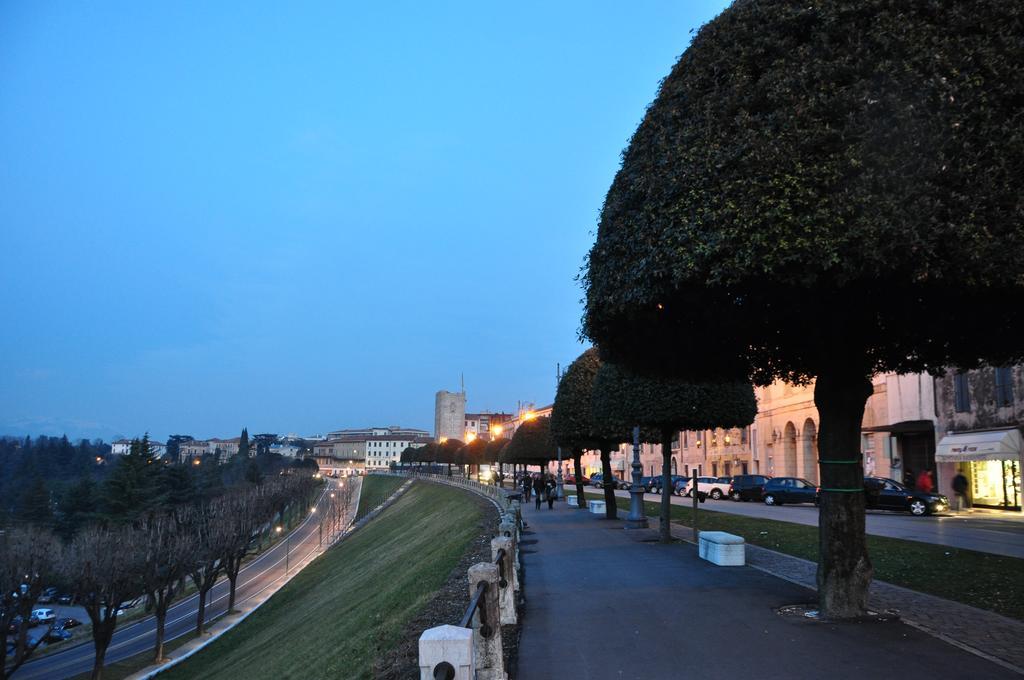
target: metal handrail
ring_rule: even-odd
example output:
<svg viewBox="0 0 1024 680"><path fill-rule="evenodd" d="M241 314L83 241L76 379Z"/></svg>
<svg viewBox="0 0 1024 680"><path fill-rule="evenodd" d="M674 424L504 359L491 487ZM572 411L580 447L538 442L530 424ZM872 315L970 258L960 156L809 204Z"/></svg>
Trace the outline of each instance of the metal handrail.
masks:
<svg viewBox="0 0 1024 680"><path fill-rule="evenodd" d="M505 564L504 564L506 553L504 548L500 548L497 552L494 562L498 568L499 575L499 579L498 583L500 588L504 588L507 587L508 583L505 576Z"/></svg>
<svg viewBox="0 0 1024 680"><path fill-rule="evenodd" d="M476 591L462 619L459 624L459 627L468 628L472 628L472 620L475 612L479 612L480 628L480 633L482 637L487 638L491 637L491 628L486 619L486 601L487 581L478 582Z"/></svg>

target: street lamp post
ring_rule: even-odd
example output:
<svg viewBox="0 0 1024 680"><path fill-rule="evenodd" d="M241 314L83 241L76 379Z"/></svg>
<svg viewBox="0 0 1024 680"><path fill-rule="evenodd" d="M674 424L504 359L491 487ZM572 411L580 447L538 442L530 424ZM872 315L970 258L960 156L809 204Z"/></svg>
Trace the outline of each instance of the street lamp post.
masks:
<svg viewBox="0 0 1024 680"><path fill-rule="evenodd" d="M641 484L642 472L642 466L640 460L640 427L636 425L633 429L633 455L632 470L633 480L630 489L630 512L625 524L625 529L642 529L648 527L648 523L644 510L643 501L644 489Z"/></svg>

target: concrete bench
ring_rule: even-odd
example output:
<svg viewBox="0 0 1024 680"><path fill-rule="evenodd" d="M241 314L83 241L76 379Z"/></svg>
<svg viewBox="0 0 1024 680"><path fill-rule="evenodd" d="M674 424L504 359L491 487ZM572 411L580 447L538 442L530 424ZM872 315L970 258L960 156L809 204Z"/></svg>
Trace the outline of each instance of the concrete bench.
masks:
<svg viewBox="0 0 1024 680"><path fill-rule="evenodd" d="M567 498L567 505L571 507L578 507L578 497L575 495L568 495Z"/></svg>
<svg viewBox="0 0 1024 680"><path fill-rule="evenodd" d="M589 511L594 514L604 515L606 511L606 506L605 501L595 500L591 500L588 504Z"/></svg>
<svg viewBox="0 0 1024 680"><path fill-rule="evenodd" d="M745 542L742 537L719 531L707 531L699 533L699 557L719 566L743 566L745 562Z"/></svg>

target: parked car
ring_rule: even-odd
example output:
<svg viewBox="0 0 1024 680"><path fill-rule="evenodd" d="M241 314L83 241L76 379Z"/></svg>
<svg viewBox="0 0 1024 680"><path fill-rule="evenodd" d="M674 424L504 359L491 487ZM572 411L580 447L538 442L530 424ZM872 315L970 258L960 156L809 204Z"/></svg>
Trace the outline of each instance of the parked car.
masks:
<svg viewBox="0 0 1024 680"><path fill-rule="evenodd" d="M576 485L576 479L574 474L567 474L563 479L563 483L566 485ZM589 485L591 482L590 478L589 478L584 475L580 477L583 485Z"/></svg>
<svg viewBox="0 0 1024 680"><path fill-rule="evenodd" d="M58 591L56 587L48 587L42 591L37 601L39 604L49 604L54 602L58 595Z"/></svg>
<svg viewBox="0 0 1024 680"><path fill-rule="evenodd" d="M60 618L56 623L55 626L64 629L68 629L80 626L83 623L79 620L71 617Z"/></svg>
<svg viewBox="0 0 1024 680"><path fill-rule="evenodd" d="M726 496L732 479L731 477L709 477L703 476L697 478L697 487L699 492L705 493L713 499L718 500ZM692 490L692 480L679 491L680 495L691 496Z"/></svg>
<svg viewBox="0 0 1024 680"><path fill-rule="evenodd" d="M61 594L58 598L58 603L62 605L71 605L74 603L75 597L73 594Z"/></svg>
<svg viewBox="0 0 1024 680"><path fill-rule="evenodd" d="M949 499L944 495L933 493L927 493L909 488L902 484L891 479L869 477L864 480L867 508L874 509L909 512L913 515L918 516L947 511L950 506Z"/></svg>
<svg viewBox="0 0 1024 680"><path fill-rule="evenodd" d="M45 608L32 610L32 619L36 620L38 625L47 625L56 621L56 614L53 609Z"/></svg>
<svg viewBox="0 0 1024 680"><path fill-rule="evenodd" d="M671 475L670 480L671 486L670 493L675 493L681 483L685 484L690 478L679 475ZM661 494L662 490L663 476L657 476L652 484L651 494Z"/></svg>
<svg viewBox="0 0 1024 680"><path fill-rule="evenodd" d="M645 492L650 493L652 492L652 489L655 482L660 477L650 476L646 476L641 478L641 484L643 487Z"/></svg>
<svg viewBox="0 0 1024 680"><path fill-rule="evenodd" d="M603 488L603 473L597 473L590 477L590 484L594 487L599 488Z"/></svg>
<svg viewBox="0 0 1024 680"><path fill-rule="evenodd" d="M735 501L763 501L764 486L772 478L765 475L738 475L733 477L732 481L728 489L728 494L731 499Z"/></svg>
<svg viewBox="0 0 1024 680"><path fill-rule="evenodd" d="M786 503L812 503L817 505L819 501L819 488L806 479L791 477L779 477L768 480L764 485L763 500L766 505L782 505Z"/></svg>
<svg viewBox="0 0 1024 680"><path fill-rule="evenodd" d="M43 639L45 643L54 643L63 641L71 638L72 634L71 632L62 628L53 627L44 634Z"/></svg>

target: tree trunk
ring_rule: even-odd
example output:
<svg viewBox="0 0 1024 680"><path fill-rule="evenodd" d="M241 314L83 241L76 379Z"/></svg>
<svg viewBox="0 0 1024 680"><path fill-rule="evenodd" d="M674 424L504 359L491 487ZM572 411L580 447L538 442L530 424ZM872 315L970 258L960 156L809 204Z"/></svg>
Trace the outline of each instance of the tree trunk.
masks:
<svg viewBox="0 0 1024 680"><path fill-rule="evenodd" d="M113 630L116 625L116 618L110 619L105 614L102 620L98 619L94 621L93 632L95 655L93 667L90 678L93 680L101 680L105 661L105 655L111 641Z"/></svg>
<svg viewBox="0 0 1024 680"><path fill-rule="evenodd" d="M156 623L156 636L154 650L154 663L161 663L163 659L164 642L165 634L165 626L167 610L166 603L162 603L157 605L155 613Z"/></svg>
<svg viewBox="0 0 1024 680"><path fill-rule="evenodd" d="M199 600L198 607L196 630L196 635L201 636L205 631L205 614L206 602L209 589L204 589L200 588L198 595Z"/></svg>
<svg viewBox="0 0 1024 680"><path fill-rule="evenodd" d="M228 613L234 612L236 595L236 586L238 573L236 571L227 573L229 581L229 594Z"/></svg>
<svg viewBox="0 0 1024 680"><path fill-rule="evenodd" d="M602 468L604 494L604 498L606 505L606 519L617 519L616 497L614 493L614 479L612 472L610 461L610 451L607 446L602 446L600 453Z"/></svg>
<svg viewBox="0 0 1024 680"><path fill-rule="evenodd" d="M662 482L660 512L660 543L671 543L671 526L670 528L672 486L671 481L671 449L673 430L664 429L661 434L662 438L661 446L662 450Z"/></svg>
<svg viewBox="0 0 1024 680"><path fill-rule="evenodd" d="M815 385L814 398L820 417L818 446L820 463L821 499L819 514L819 544L820 554L817 577L821 615L831 619L853 618L863 615L867 609L868 590L872 576L872 567L867 551L865 536L865 500L860 446L861 426L866 402L873 390L870 379L855 370L819 374Z"/></svg>
<svg viewBox="0 0 1024 680"><path fill-rule="evenodd" d="M581 460L581 451L573 451L573 458L575 478L575 483L577 494L577 503L579 509L585 509L587 506L584 489Z"/></svg>

